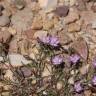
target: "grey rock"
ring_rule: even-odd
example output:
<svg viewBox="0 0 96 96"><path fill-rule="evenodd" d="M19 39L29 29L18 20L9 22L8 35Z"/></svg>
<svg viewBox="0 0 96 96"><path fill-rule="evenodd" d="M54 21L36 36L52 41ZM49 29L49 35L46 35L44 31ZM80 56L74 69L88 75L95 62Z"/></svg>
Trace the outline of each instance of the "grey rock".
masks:
<svg viewBox="0 0 96 96"><path fill-rule="evenodd" d="M63 17L67 16L69 11L69 7L64 5L62 6L60 6L56 8L55 13L56 14L61 17Z"/></svg>
<svg viewBox="0 0 96 96"><path fill-rule="evenodd" d="M11 11L7 9L6 9L2 11L2 14L9 17L12 15Z"/></svg>
<svg viewBox="0 0 96 96"><path fill-rule="evenodd" d="M24 8L25 6L26 5L24 0L13 0L13 2L16 8L20 10Z"/></svg>
<svg viewBox="0 0 96 96"><path fill-rule="evenodd" d="M0 17L0 26L5 26L9 24L10 22L10 20L8 16L3 15L1 16Z"/></svg>
<svg viewBox="0 0 96 96"><path fill-rule="evenodd" d="M27 30L31 25L32 24L33 14L31 10L32 9L27 8L23 9L25 10L17 11L17 13L12 16L11 21L13 25L13 26L16 30L23 31Z"/></svg>
<svg viewBox="0 0 96 96"><path fill-rule="evenodd" d="M8 56L10 63L13 67L16 67L26 65L30 63L31 63L31 61L26 59L23 55L18 54L14 53L10 54Z"/></svg>
<svg viewBox="0 0 96 96"><path fill-rule="evenodd" d="M96 21L95 19L92 23L92 28L95 29L96 29Z"/></svg>
<svg viewBox="0 0 96 96"><path fill-rule="evenodd" d="M32 73L30 68L25 67L21 67L21 70L25 78L26 77L30 77Z"/></svg>
<svg viewBox="0 0 96 96"><path fill-rule="evenodd" d="M59 0L38 0L39 3L41 8L43 8L45 12L50 12L56 8L58 1Z"/></svg>

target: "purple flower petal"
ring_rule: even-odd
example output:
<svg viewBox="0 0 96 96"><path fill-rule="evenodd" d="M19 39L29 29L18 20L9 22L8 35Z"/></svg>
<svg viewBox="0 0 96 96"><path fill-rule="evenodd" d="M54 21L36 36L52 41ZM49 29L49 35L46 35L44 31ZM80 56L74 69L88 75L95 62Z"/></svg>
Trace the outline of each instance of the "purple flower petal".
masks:
<svg viewBox="0 0 96 96"><path fill-rule="evenodd" d="M92 79L92 84L96 86L96 74Z"/></svg>
<svg viewBox="0 0 96 96"><path fill-rule="evenodd" d="M74 54L69 57L69 58L72 63L77 63L78 61L79 59L80 61L80 56L76 54Z"/></svg>
<svg viewBox="0 0 96 96"><path fill-rule="evenodd" d="M74 87L75 91L79 93L79 92L83 91L83 87L82 87L80 82L76 82L74 85Z"/></svg>
<svg viewBox="0 0 96 96"><path fill-rule="evenodd" d="M58 38L56 37L51 36L50 39L50 45L56 47L58 46L59 42Z"/></svg>
<svg viewBox="0 0 96 96"><path fill-rule="evenodd" d="M57 65L63 63L63 58L61 56L57 55L58 56L54 56L52 59L52 63L55 65Z"/></svg>

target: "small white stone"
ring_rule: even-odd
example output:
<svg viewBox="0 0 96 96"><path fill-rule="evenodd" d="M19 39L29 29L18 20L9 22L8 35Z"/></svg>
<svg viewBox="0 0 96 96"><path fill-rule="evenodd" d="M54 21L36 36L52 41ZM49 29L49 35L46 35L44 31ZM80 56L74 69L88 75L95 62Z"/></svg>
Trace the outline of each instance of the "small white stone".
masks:
<svg viewBox="0 0 96 96"><path fill-rule="evenodd" d="M90 65L88 64L86 65L85 65L80 68L80 72L83 76L84 75L88 72Z"/></svg>
<svg viewBox="0 0 96 96"><path fill-rule="evenodd" d="M96 29L96 20L92 22L92 28L95 29Z"/></svg>
<svg viewBox="0 0 96 96"><path fill-rule="evenodd" d="M42 73L42 77L50 76L52 72L52 68L50 64L46 64L43 72Z"/></svg>
<svg viewBox="0 0 96 96"><path fill-rule="evenodd" d="M4 74L4 78L9 79L13 81L14 81L13 76L13 72L11 70L7 70L5 76Z"/></svg>
<svg viewBox="0 0 96 96"><path fill-rule="evenodd" d="M48 33L47 31L39 30L41 31L37 31L34 35L34 38L38 38L37 37L41 39L44 37L46 37Z"/></svg>
<svg viewBox="0 0 96 96"><path fill-rule="evenodd" d="M74 78L72 77L70 77L68 81L69 84L74 84Z"/></svg>
<svg viewBox="0 0 96 96"><path fill-rule="evenodd" d="M44 12L49 12L53 10L55 9L53 8L56 8L58 1L59 0L39 0L40 7L44 9L46 11Z"/></svg>
<svg viewBox="0 0 96 96"><path fill-rule="evenodd" d="M75 73L73 69L71 72L71 75L74 75Z"/></svg>
<svg viewBox="0 0 96 96"><path fill-rule="evenodd" d="M73 6L76 2L76 0L70 0L70 6Z"/></svg>
<svg viewBox="0 0 96 96"><path fill-rule="evenodd" d="M0 56L0 62L4 60L2 56Z"/></svg>
<svg viewBox="0 0 96 96"><path fill-rule="evenodd" d="M25 56L18 54L14 54L16 53L12 54L9 54L8 57L12 66L15 67L21 66L31 63L31 61L26 59L26 58L23 57Z"/></svg>
<svg viewBox="0 0 96 96"><path fill-rule="evenodd" d="M63 86L63 82L62 81L58 81L60 82L57 82L57 89L60 90L61 90Z"/></svg>
<svg viewBox="0 0 96 96"><path fill-rule="evenodd" d="M2 27L8 25L10 22L10 20L8 16L3 15L1 16L0 17L0 26Z"/></svg>

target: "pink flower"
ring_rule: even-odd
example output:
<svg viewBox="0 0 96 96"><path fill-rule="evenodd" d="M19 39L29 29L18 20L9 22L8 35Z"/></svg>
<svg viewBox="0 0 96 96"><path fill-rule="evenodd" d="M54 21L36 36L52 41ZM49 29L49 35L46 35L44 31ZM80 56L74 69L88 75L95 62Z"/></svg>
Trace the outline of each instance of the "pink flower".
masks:
<svg viewBox="0 0 96 96"><path fill-rule="evenodd" d="M70 56L69 59L72 63L76 63L80 60L80 56L76 54L74 54Z"/></svg>
<svg viewBox="0 0 96 96"><path fill-rule="evenodd" d="M75 83L74 86L74 90L78 93L82 92L83 91L83 87L82 87L80 82L79 81Z"/></svg>
<svg viewBox="0 0 96 96"><path fill-rule="evenodd" d="M92 79L92 83L95 87L96 85L96 74Z"/></svg>
<svg viewBox="0 0 96 96"><path fill-rule="evenodd" d="M58 56L54 56L52 59L52 63L55 65L57 65L63 63L63 58L61 56L57 55Z"/></svg>
<svg viewBox="0 0 96 96"><path fill-rule="evenodd" d="M47 35L49 36L44 37L40 39L42 43L43 42L45 44L52 45L50 46L57 47L59 44L60 43L58 38L53 36Z"/></svg>
<svg viewBox="0 0 96 96"><path fill-rule="evenodd" d="M51 36L50 39L50 45L56 47L59 45L59 41L57 37L55 37Z"/></svg>

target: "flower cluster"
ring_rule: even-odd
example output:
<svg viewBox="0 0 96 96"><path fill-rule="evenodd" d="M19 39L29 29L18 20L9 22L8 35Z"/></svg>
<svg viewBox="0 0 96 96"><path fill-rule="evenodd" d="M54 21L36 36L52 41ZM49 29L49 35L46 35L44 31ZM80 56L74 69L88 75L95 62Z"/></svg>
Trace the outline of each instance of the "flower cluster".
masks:
<svg viewBox="0 0 96 96"><path fill-rule="evenodd" d="M60 48L59 44L60 45L59 39L57 37L49 35L47 35L47 36L40 39L40 40L43 44L48 45L52 47L56 47L56 49L59 45L59 49ZM50 60L53 65L58 65L63 64L65 60L64 59L60 54L58 55L53 54L55 55L53 56L52 56L51 60ZM73 53L75 54L69 55L67 56L69 56L68 61L73 64L76 64L77 65L81 58L79 54ZM74 88L75 92L80 93L83 91L84 91L84 86L81 85L83 84L79 81L78 81L74 83ZM92 85L96 86L96 75L92 78L91 83ZM96 67L96 58L94 58L92 63L94 67L95 69Z"/></svg>

